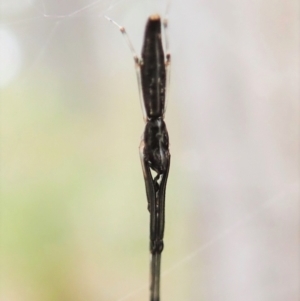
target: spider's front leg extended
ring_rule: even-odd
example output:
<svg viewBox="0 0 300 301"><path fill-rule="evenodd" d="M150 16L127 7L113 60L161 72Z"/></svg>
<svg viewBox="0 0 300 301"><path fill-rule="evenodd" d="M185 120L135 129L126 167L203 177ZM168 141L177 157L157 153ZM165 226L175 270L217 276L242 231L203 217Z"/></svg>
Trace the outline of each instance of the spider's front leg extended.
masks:
<svg viewBox="0 0 300 301"><path fill-rule="evenodd" d="M150 213L150 252L153 254L161 254L163 247L163 241L165 221L165 198L167 182L170 166L170 155L168 151L165 152L163 163L165 164L163 170L155 171L159 174L153 179L151 172L151 168L154 169L145 149L144 141L142 141L140 148L140 157L143 169L143 173L145 182L148 205L148 209Z"/></svg>
<svg viewBox="0 0 300 301"><path fill-rule="evenodd" d="M146 191L148 206L148 210L150 213L155 211L155 206L156 194L155 183L152 177L149 164L145 158L144 153L144 141L142 141L139 148L140 152L140 158L142 166L144 179L145 183Z"/></svg>
<svg viewBox="0 0 300 301"><path fill-rule="evenodd" d="M158 171L158 175L153 179L151 172L151 163L145 151L144 141L142 141L140 148L140 155L143 171L147 195L148 205L148 209L150 213L150 251L152 255L151 258L151 292L150 301L159 301L160 289L160 271L161 253L164 246L163 241L165 217L165 197L166 187L170 164L170 156L169 151L165 152L164 171Z"/></svg>

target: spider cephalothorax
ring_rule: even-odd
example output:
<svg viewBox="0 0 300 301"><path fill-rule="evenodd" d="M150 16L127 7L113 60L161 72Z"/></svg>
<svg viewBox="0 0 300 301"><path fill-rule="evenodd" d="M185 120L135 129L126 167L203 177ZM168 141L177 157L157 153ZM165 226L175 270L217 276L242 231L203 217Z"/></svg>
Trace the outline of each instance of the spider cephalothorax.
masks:
<svg viewBox="0 0 300 301"><path fill-rule="evenodd" d="M167 163L169 160L170 155L169 152L169 139L167 129L165 123L162 119L154 119L148 121L145 128L144 135L144 156L145 160L149 163L150 168L159 174L165 173L167 167Z"/></svg>

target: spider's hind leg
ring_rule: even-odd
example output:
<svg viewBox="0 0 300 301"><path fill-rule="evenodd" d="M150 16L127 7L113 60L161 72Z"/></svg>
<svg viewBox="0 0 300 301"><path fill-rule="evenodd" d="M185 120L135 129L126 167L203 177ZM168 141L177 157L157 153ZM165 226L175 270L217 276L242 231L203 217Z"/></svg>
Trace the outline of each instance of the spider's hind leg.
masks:
<svg viewBox="0 0 300 301"><path fill-rule="evenodd" d="M166 78L166 88L165 86L166 92L166 96L164 109L163 113L165 114L167 108L169 91L170 82L170 78L171 60L171 56L169 48L169 43L168 24L168 17L166 16L163 20L162 24L163 24L164 33L165 49L165 60Z"/></svg>
<svg viewBox="0 0 300 301"><path fill-rule="evenodd" d="M132 42L125 28L112 19L107 16L105 16L106 19L111 22L116 26L118 27L122 34L128 46L132 53L135 65L136 74L138 83L139 91L139 96L144 120L147 120L146 110L145 110L143 98L142 93L141 74L140 67L141 69L142 62L141 58L138 56L135 50Z"/></svg>

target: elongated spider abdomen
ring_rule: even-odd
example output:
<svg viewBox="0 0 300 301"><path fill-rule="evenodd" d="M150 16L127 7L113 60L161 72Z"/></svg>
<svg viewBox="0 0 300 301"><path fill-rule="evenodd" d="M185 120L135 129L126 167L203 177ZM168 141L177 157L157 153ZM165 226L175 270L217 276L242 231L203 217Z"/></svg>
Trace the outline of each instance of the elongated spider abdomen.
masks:
<svg viewBox="0 0 300 301"><path fill-rule="evenodd" d="M146 25L144 41L142 51L141 79L143 99L146 112L148 118L158 118L162 116L164 112L165 104L166 82L166 72L164 50L163 50L161 30L161 20L158 14L150 16Z"/></svg>

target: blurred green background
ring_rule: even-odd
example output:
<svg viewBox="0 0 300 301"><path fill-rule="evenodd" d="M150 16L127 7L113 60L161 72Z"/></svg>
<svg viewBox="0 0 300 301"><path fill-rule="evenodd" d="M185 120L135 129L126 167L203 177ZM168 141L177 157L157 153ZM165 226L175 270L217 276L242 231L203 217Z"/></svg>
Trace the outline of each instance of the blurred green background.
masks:
<svg viewBox="0 0 300 301"><path fill-rule="evenodd" d="M2 0L0 32L1 144L1 301L147 300L149 267L149 217L138 148L144 128L132 55L117 28L103 18L108 15L126 28L139 54L146 20L151 13L166 14L166 1L100 0L53 1L47 0ZM271 300L294 301L299 300L299 133L299 5L296 1L174 1L169 8L169 37L172 54L171 84L166 120L170 137L172 160L167 189L165 244L163 255L162 300L252 301Z"/></svg>

